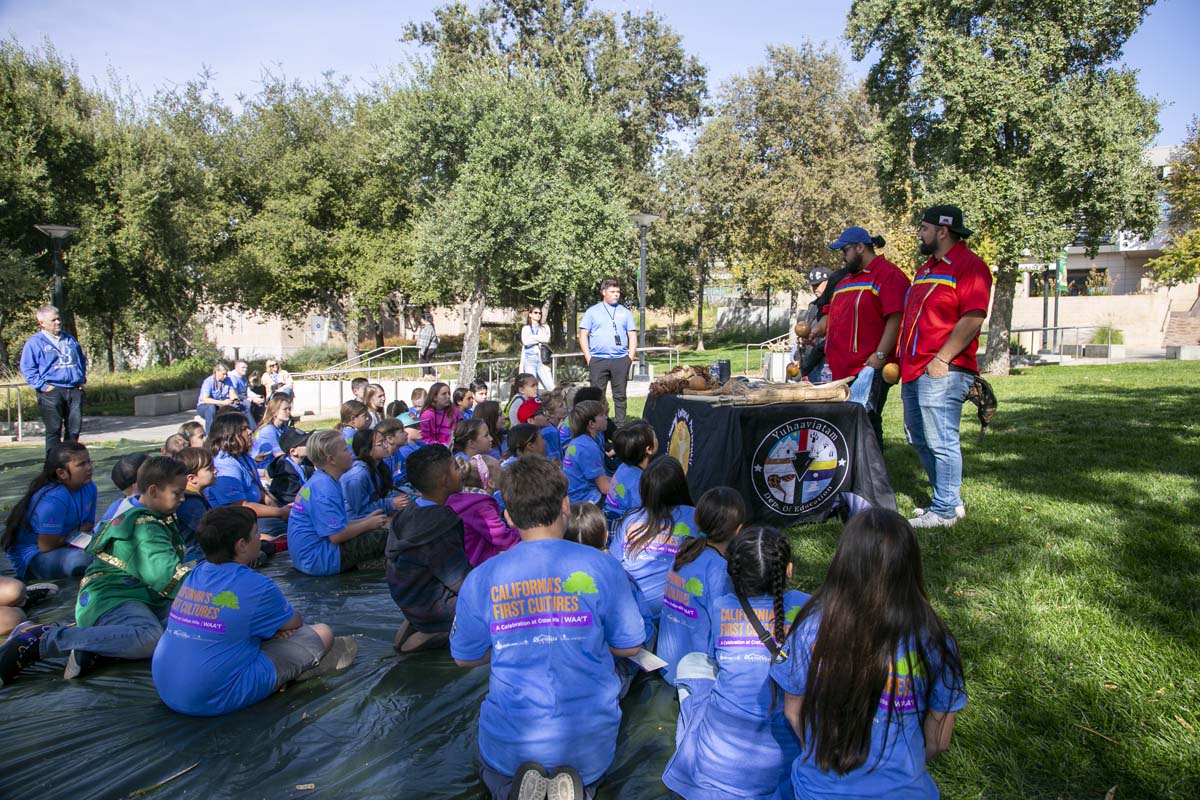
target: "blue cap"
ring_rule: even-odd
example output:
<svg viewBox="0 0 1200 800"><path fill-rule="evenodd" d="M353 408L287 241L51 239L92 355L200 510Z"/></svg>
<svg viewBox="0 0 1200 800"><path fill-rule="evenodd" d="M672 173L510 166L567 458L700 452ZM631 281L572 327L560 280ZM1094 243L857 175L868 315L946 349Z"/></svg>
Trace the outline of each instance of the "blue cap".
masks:
<svg viewBox="0 0 1200 800"><path fill-rule="evenodd" d="M872 237L864 228L856 226L852 226L843 231L838 240L828 245L829 249L837 251L851 244L872 244Z"/></svg>
<svg viewBox="0 0 1200 800"><path fill-rule="evenodd" d="M397 418L404 428L413 427L419 427L419 419L411 412L402 412Z"/></svg>

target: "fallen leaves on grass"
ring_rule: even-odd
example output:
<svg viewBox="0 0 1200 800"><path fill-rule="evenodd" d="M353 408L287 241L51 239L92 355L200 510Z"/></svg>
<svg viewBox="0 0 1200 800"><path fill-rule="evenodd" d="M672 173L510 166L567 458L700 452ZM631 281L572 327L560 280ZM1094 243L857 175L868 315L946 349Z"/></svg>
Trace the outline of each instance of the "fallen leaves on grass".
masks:
<svg viewBox="0 0 1200 800"><path fill-rule="evenodd" d="M1177 722L1192 734L1195 734L1196 732L1195 728L1188 722L1177 714L1173 716L1176 722Z"/></svg>

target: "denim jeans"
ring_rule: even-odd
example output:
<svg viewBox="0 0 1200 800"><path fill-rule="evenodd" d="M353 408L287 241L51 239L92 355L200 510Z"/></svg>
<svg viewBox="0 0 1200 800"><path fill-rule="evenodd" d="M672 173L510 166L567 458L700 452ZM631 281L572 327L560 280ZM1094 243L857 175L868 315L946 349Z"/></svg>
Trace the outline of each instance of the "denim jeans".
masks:
<svg viewBox="0 0 1200 800"><path fill-rule="evenodd" d="M81 428L83 392L83 388L65 388L55 387L45 391L38 392L39 409L45 426L45 445L47 452L64 441L78 441Z"/></svg>
<svg viewBox="0 0 1200 800"><path fill-rule="evenodd" d="M931 485L932 500L928 510L944 518L955 518L955 508L961 504L962 463L959 428L963 403L974 380L971 374L952 371L939 380L923 375L913 382L904 383L901 390L906 434L909 442L915 449Z"/></svg>
<svg viewBox="0 0 1200 800"><path fill-rule="evenodd" d="M45 580L81 577L94 558L91 554L76 547L65 545L50 551L40 552L30 560L24 577Z"/></svg>
<svg viewBox="0 0 1200 800"><path fill-rule="evenodd" d="M66 656L72 649L109 657L130 660L143 660L152 657L158 640L163 633L169 605L157 614L145 604L135 601L127 601L107 611L90 627L52 627L41 636L40 651L43 658Z"/></svg>
<svg viewBox="0 0 1200 800"><path fill-rule="evenodd" d="M539 355L529 358L524 355L521 365L521 371L530 374L535 375L539 381L539 388L541 392L547 392L555 388L555 381L550 366L542 363Z"/></svg>

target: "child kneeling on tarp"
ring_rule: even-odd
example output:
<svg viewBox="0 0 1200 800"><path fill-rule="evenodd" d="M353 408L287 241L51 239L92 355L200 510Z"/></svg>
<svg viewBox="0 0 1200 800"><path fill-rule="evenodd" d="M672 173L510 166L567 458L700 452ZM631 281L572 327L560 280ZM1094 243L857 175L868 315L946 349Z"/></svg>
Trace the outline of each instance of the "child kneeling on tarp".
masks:
<svg viewBox="0 0 1200 800"><path fill-rule="evenodd" d="M335 639L329 625L319 624L306 625L272 580L250 568L257 558L261 547L254 512L242 506L221 506L205 514L196 533L206 560L198 564L183 583L170 610L167 627L153 655L152 670L155 686L163 702L177 712L199 716L214 716L234 712L258 702L294 680L302 680L349 666L357 652L357 642L344 636Z"/></svg>
<svg viewBox="0 0 1200 800"><path fill-rule="evenodd" d="M507 520L520 530L521 542L486 561L467 576L460 593L449 647L457 664L466 668L491 662L489 691L481 706L478 738L483 778L493 798L534 798L550 796L567 800L592 796L614 758L621 713L618 701L620 686L613 658L635 656L647 635L628 580L616 560L593 548L562 540L570 511L566 476L552 461L528 456L508 467L503 489Z"/></svg>

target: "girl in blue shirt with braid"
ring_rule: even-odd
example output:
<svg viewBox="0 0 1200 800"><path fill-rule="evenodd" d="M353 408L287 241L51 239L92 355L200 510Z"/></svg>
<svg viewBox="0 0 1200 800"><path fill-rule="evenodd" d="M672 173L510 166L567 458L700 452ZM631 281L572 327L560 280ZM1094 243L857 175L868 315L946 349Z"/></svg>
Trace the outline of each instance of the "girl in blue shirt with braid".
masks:
<svg viewBox="0 0 1200 800"><path fill-rule="evenodd" d="M403 494L392 495L392 470L384 463L389 454L386 438L376 430L357 430L352 439L351 446L355 459L352 467L339 478L345 498L346 513L353 519L365 517L377 510L391 515L408 504L408 496Z"/></svg>

